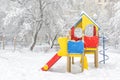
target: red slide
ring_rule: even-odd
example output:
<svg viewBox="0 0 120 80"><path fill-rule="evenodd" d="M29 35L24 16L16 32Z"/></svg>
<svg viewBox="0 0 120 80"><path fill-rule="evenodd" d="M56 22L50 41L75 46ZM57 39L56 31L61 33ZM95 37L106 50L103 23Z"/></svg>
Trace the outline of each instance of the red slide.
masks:
<svg viewBox="0 0 120 80"><path fill-rule="evenodd" d="M57 54L55 54L45 65L41 68L44 72L45 71L49 70L52 66L53 65L62 57Z"/></svg>

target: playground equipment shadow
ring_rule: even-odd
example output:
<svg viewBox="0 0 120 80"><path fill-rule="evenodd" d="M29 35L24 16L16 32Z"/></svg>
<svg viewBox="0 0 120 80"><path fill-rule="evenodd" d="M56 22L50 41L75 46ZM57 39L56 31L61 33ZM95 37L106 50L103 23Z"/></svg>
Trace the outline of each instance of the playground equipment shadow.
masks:
<svg viewBox="0 0 120 80"><path fill-rule="evenodd" d="M66 63L62 63L62 65L58 64L57 64L54 66L49 70L50 72L61 73L67 73L66 68ZM82 73L81 70L81 66L79 61L75 61L75 63L71 65L71 70L72 74L78 74ZM94 66L93 62L89 62L89 69L94 70L92 69L96 69Z"/></svg>

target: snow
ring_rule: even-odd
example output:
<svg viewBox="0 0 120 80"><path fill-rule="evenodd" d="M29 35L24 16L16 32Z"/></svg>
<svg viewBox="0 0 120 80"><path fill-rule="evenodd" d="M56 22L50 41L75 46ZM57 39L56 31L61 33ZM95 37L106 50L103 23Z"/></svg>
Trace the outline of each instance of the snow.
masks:
<svg viewBox="0 0 120 80"><path fill-rule="evenodd" d="M34 51L32 52L27 49L17 49L16 51L10 50L12 49L0 50L0 80L57 80L55 79L60 80L120 80L119 73L120 75L120 63L117 61L120 61L120 54L118 54L120 51L110 48L107 52L110 58L107 62L106 60L106 64L102 64L102 63L99 64L99 68L96 69L93 64L93 55L87 55L89 62L89 69L84 71L82 74L80 70L79 58L75 59L75 63L76 64L72 65L72 72L70 73L69 74L66 70L66 57L62 57L49 71L41 71L40 67L41 68L56 52L57 51L51 50L50 51L45 53L46 52L40 52ZM99 57L99 61L102 57L103 56L99 55L100 59Z"/></svg>

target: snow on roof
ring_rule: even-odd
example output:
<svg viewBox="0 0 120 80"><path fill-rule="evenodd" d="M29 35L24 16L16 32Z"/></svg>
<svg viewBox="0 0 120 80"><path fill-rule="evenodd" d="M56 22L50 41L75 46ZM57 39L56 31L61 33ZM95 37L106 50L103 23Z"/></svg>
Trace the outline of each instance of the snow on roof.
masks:
<svg viewBox="0 0 120 80"><path fill-rule="evenodd" d="M75 26L80 22L82 21L82 17L78 18L80 19L73 25Z"/></svg>

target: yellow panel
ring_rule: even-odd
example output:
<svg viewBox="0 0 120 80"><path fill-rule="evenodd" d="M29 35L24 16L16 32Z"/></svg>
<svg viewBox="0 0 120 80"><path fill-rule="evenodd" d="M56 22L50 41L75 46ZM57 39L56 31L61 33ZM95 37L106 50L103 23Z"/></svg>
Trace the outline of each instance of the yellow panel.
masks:
<svg viewBox="0 0 120 80"><path fill-rule="evenodd" d="M97 50L97 48L85 48L85 50Z"/></svg>
<svg viewBox="0 0 120 80"><path fill-rule="evenodd" d="M67 50L62 50L60 49L57 54L60 56L67 56L68 55Z"/></svg>
<svg viewBox="0 0 120 80"><path fill-rule="evenodd" d="M98 49L96 48L85 48L85 49L84 53L87 54L94 54L94 50L95 51Z"/></svg>
<svg viewBox="0 0 120 80"><path fill-rule="evenodd" d="M87 69L88 71L88 61L86 56L84 56L84 69ZM82 62L82 61L81 60L81 62Z"/></svg>
<svg viewBox="0 0 120 80"><path fill-rule="evenodd" d="M58 40L58 44L59 42L60 49L65 50L67 50L67 46L68 38L66 37L59 37Z"/></svg>
<svg viewBox="0 0 120 80"><path fill-rule="evenodd" d="M59 36L58 41L60 48L59 52L58 50L58 55L61 56L66 56L67 54L67 46L68 38L66 37L60 37Z"/></svg>
<svg viewBox="0 0 120 80"><path fill-rule="evenodd" d="M68 56L75 57L81 57L82 54L77 54L73 53L75 54L68 54Z"/></svg>
<svg viewBox="0 0 120 80"><path fill-rule="evenodd" d="M78 28L82 28L82 21L78 23L75 27Z"/></svg>
<svg viewBox="0 0 120 80"><path fill-rule="evenodd" d="M89 51L85 52L85 54L94 54L94 52L92 51Z"/></svg>
<svg viewBox="0 0 120 80"><path fill-rule="evenodd" d="M88 25L92 24L96 26L96 30L98 30L98 26L91 21L86 15L82 15L82 27L84 31L86 29L84 28Z"/></svg>

